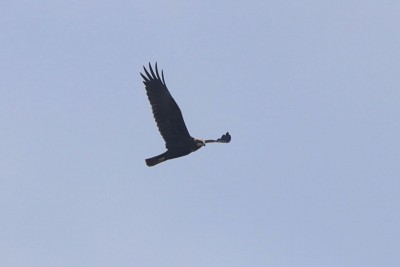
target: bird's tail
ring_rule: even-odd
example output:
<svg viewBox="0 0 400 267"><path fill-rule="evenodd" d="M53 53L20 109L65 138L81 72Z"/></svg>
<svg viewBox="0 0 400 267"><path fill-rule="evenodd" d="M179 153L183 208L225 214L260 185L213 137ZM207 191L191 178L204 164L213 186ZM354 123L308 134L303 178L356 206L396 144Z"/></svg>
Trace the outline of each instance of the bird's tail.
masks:
<svg viewBox="0 0 400 267"><path fill-rule="evenodd" d="M167 160L168 160L168 159L165 154L164 152L163 154L150 158L149 158L145 160L147 165L147 166L152 167L150 166L154 166L158 164Z"/></svg>

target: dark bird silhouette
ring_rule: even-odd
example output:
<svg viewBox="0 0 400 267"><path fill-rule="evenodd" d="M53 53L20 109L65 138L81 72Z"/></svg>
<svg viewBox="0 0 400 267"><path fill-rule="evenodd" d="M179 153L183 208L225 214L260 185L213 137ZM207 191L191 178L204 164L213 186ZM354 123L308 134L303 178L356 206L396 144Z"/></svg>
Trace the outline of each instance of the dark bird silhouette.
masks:
<svg viewBox="0 0 400 267"><path fill-rule="evenodd" d="M145 160L148 167L149 166L153 166L162 162L187 155L197 150L202 147L207 143L211 143L215 142L222 143L228 143L231 141L231 137L228 132L220 138L216 140L204 140L191 137L186 126L180 109L168 90L164 78L163 70L160 77L156 63L154 72L150 63L149 64L149 71L143 66L146 75L140 74L143 78L148 98L152 107L153 114L161 135L164 139L167 151L157 156Z"/></svg>

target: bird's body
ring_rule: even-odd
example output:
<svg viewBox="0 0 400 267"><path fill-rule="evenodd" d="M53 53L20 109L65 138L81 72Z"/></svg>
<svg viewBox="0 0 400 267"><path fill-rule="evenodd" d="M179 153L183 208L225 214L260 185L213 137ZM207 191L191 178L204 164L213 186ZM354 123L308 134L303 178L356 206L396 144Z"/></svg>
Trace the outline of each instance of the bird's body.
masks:
<svg viewBox="0 0 400 267"><path fill-rule="evenodd" d="M166 144L167 152L145 160L148 166L153 166L167 160L184 156L189 154L197 150L209 142L219 142L226 143L230 142L230 135L228 133L218 140L202 140L191 137L187 129L180 109L168 90L164 78L163 71L160 78L156 62L155 73L149 63L150 74L144 66L144 69L146 76L140 73L143 78L148 98L152 107L153 114L159 130Z"/></svg>
<svg viewBox="0 0 400 267"><path fill-rule="evenodd" d="M180 146L168 149L167 151L160 155L150 158L146 159L146 164L149 166L153 166L169 159L172 159L180 157L185 156L197 150L203 146L205 146L205 143L201 141L196 141L193 137L192 140L187 141L189 142L182 143L182 146Z"/></svg>

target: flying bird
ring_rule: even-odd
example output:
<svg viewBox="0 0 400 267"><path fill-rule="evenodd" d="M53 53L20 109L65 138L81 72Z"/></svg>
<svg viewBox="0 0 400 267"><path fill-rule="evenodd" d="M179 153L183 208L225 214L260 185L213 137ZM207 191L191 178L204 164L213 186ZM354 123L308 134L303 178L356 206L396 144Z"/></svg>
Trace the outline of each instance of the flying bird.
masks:
<svg viewBox="0 0 400 267"><path fill-rule="evenodd" d="M206 145L206 143L212 143L216 142L221 143L228 143L232 140L229 131L220 138L216 140L204 140L191 137L186 126L180 109L168 90L164 78L163 70L160 77L158 70L157 63L155 65L155 73L150 63L149 64L149 71L143 66L146 75L140 74L144 80L143 83L144 83L148 98L152 107L153 114L160 133L164 140L167 151L157 156L145 160L148 167L153 166L170 159L181 157L191 153Z"/></svg>

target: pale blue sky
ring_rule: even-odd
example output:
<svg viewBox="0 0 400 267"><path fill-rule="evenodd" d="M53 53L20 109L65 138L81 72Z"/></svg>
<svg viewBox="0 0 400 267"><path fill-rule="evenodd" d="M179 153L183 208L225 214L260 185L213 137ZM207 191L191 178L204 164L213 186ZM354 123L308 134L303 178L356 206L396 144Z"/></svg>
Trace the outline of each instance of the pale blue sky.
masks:
<svg viewBox="0 0 400 267"><path fill-rule="evenodd" d="M309 267L400 266L400 141L400 15L400 1L316 1L119 1L23 1L13 0L0 3L0 150L0 266L14 267L47 266L234 267ZM233 136L230 144L211 144L191 155L148 168L143 159L163 153L164 144L157 130L139 73L144 65L155 60L164 72L167 85L181 108L189 130L195 138L217 138L227 131Z"/></svg>

